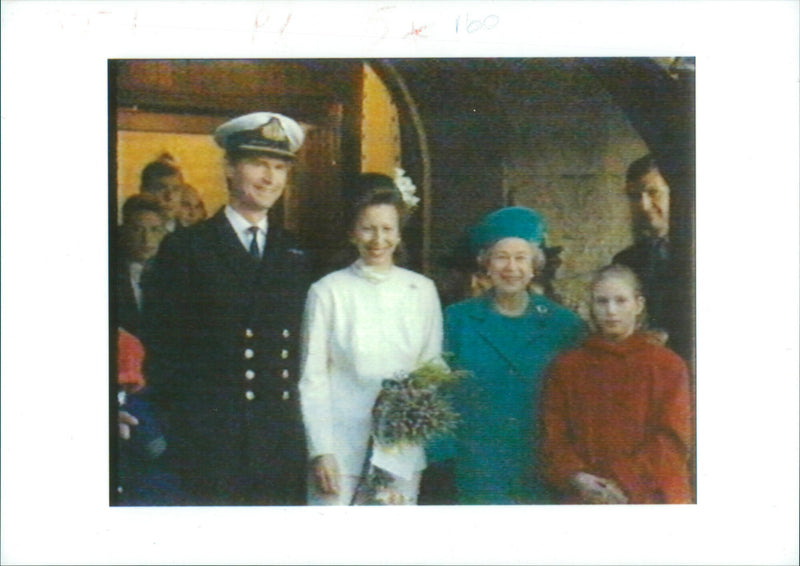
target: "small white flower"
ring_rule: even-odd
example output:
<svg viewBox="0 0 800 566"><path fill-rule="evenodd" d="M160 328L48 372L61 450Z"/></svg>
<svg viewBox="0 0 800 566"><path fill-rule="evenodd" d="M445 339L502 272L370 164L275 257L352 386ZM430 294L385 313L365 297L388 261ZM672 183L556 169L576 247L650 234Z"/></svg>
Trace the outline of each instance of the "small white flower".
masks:
<svg viewBox="0 0 800 566"><path fill-rule="evenodd" d="M416 187L409 177L405 176L405 171L400 168L395 168L395 172L394 183L400 191L404 202L411 208L415 207L419 203L420 199L415 196L416 191Z"/></svg>

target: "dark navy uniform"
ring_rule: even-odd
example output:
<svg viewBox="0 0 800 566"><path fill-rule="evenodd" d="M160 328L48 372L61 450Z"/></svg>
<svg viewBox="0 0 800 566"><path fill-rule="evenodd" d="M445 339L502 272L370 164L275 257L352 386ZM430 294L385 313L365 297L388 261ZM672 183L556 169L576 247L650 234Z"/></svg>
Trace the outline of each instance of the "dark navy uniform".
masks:
<svg viewBox="0 0 800 566"><path fill-rule="evenodd" d="M167 437L190 504L303 504L305 495L305 444L297 392L299 335L303 305L309 282L309 266L304 252L297 248L292 238L278 227L270 225L262 260L252 257L242 245L222 209L213 218L165 238L144 288L143 337L148 354L146 372L155 397L165 412Z"/></svg>

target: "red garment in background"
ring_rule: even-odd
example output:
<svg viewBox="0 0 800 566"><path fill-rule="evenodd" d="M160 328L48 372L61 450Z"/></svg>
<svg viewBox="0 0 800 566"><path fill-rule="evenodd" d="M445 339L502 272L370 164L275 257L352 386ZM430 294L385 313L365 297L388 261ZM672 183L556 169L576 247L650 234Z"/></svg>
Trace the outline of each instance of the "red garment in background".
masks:
<svg viewBox="0 0 800 566"><path fill-rule="evenodd" d="M145 380L142 371L142 364L145 353L143 346L137 338L120 327L118 331L118 385L128 393L133 393L141 389L145 386Z"/></svg>
<svg viewBox="0 0 800 566"><path fill-rule="evenodd" d="M692 503L688 464L689 448L692 436L688 369L682 359L667 348L653 343L641 334L635 334L621 343L610 343L597 336L590 337L581 348L566 353L554 362L545 386L543 401L544 436L542 463L545 478L565 493L569 493L569 479L580 471L617 481L632 503Z"/></svg>

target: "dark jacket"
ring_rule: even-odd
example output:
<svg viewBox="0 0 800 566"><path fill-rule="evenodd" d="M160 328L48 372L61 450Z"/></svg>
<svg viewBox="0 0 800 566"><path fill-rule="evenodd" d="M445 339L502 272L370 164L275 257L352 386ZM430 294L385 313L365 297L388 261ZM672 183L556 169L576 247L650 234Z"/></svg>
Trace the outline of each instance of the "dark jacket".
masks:
<svg viewBox="0 0 800 566"><path fill-rule="evenodd" d="M144 286L143 339L148 352L146 371L155 398L165 410L168 440L174 449L176 463L193 504L302 504L305 496L305 445L297 391L300 322L309 279L309 268L305 253L297 248L292 238L278 227L270 225L264 257L260 262L248 255L221 209L214 217L195 226L171 234L164 241Z"/></svg>
<svg viewBox="0 0 800 566"><path fill-rule="evenodd" d="M115 287L116 295L116 326L121 327L130 333L138 337L140 333L140 321L141 315L136 301L129 270L128 263L124 259L117 262Z"/></svg>
<svg viewBox="0 0 800 566"><path fill-rule="evenodd" d="M642 285L642 290L645 297L649 328L666 331L669 336L667 345L687 360L691 357L692 346L694 339L692 320L691 305L687 305L682 298L680 283L689 275L679 273L670 254L669 244L665 239L645 238L639 240L633 245L615 255L613 263L625 265L631 268L638 276Z"/></svg>

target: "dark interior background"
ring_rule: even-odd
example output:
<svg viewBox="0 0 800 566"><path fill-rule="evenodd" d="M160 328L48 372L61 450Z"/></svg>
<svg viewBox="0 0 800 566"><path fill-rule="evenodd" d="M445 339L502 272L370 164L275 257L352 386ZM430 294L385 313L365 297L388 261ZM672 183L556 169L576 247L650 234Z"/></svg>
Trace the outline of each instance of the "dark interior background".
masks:
<svg viewBox="0 0 800 566"><path fill-rule="evenodd" d="M286 114L311 127L296 170L292 193L274 215L302 238L305 245L316 253L319 275L334 267L331 259L341 247L341 190L348 177L361 171L364 64L368 64L388 89L399 116L403 168L414 181L423 200L405 235L410 266L435 278L445 304L464 298L470 260L459 247L466 228L490 210L515 203L542 211L549 224L547 245L555 252L553 286L559 300L586 316L586 283L593 270L609 262L613 254L631 243L629 212L622 188L627 164L649 151L655 154L672 189L671 236L678 279L675 290L685 307L686 325L694 325L694 75L692 62L675 58L547 59L239 60L117 60L109 62L112 147L118 131L167 131L208 135L221 121L247 112L269 110ZM117 206L120 192L112 169L111 197ZM682 346L693 357L694 343Z"/></svg>

